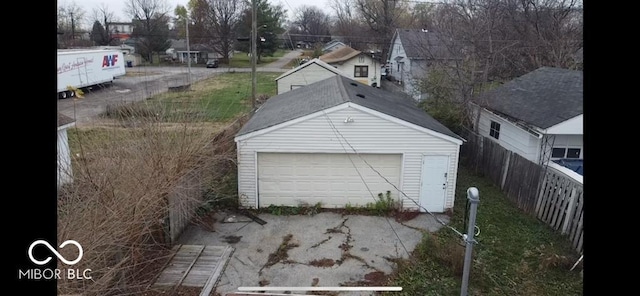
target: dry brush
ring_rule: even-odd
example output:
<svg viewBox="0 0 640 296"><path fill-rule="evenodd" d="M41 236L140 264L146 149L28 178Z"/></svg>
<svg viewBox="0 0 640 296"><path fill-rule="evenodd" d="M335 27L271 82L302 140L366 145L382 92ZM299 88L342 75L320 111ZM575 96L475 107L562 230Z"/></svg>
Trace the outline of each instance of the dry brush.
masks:
<svg viewBox="0 0 640 296"><path fill-rule="evenodd" d="M58 281L58 289L61 294L82 293L86 295L115 295L130 294L147 288L153 276L167 259L172 240L168 236L170 223L168 214L175 202L170 196L180 196L180 203L189 202L198 205L205 204L204 192L216 188L208 188L235 166L235 147L233 136L247 117L243 116L223 125L190 118L176 120L175 115L155 113L151 116L145 116L132 109L125 112L128 116L115 119L112 125L72 130L74 136L70 136L74 183L61 187L58 196L58 241L74 239L83 246L84 257L74 268L91 270L92 281ZM179 194L186 186L195 186L197 194ZM188 217L193 217L193 208L186 208L192 213L183 213ZM62 254L72 250L61 249Z"/></svg>

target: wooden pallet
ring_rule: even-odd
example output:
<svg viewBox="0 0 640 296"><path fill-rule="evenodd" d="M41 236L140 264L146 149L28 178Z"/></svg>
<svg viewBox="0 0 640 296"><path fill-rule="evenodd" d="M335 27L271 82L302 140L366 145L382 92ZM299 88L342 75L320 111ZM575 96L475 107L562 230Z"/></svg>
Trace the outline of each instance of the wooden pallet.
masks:
<svg viewBox="0 0 640 296"><path fill-rule="evenodd" d="M235 248L228 246L194 245L177 245L175 253L156 280L154 284L155 287L168 287L177 288L181 286L194 287L203 287L203 293L200 295L208 295L218 282L221 275Z"/></svg>

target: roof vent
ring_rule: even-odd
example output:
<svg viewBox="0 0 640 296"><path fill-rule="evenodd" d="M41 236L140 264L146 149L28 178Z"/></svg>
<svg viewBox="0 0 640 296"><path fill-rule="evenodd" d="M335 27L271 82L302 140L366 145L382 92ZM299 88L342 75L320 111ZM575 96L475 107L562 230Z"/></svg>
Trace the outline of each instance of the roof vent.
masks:
<svg viewBox="0 0 640 296"><path fill-rule="evenodd" d="M365 95L361 94L356 94L356 96L361 98L365 98Z"/></svg>
<svg viewBox="0 0 640 296"><path fill-rule="evenodd" d="M359 86L354 82L350 82L350 84L353 86L357 86L355 87Z"/></svg>

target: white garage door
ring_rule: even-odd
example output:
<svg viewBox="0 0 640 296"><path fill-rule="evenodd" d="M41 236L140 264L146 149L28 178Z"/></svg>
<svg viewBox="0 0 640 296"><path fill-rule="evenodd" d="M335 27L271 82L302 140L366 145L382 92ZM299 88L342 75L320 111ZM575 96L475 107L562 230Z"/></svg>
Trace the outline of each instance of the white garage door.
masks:
<svg viewBox="0 0 640 296"><path fill-rule="evenodd" d="M258 153L258 173L259 207L267 207L272 204L289 206L314 205L319 202L325 208L341 208L348 204L355 206L362 206L375 201L369 190L376 196L387 191L391 191L393 197L397 197L397 190L377 173L370 168L372 167L399 189L402 155L393 154L325 154L311 153L307 154L279 153Z"/></svg>

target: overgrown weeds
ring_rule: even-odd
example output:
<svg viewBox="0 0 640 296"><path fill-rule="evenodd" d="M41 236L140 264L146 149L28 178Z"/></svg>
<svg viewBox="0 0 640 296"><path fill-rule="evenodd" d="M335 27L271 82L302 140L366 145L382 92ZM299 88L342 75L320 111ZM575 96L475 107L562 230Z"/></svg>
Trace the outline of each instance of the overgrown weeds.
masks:
<svg viewBox="0 0 640 296"><path fill-rule="evenodd" d="M196 111L180 113L181 119L160 109L137 107L124 107L112 111L116 124L95 128L72 128L68 131L74 182L59 189L58 216L58 241L73 239L82 245L84 253L82 260L74 268L91 270L92 281L78 281L64 280L58 281L59 294L107 295L120 293L129 294L146 289L162 262L169 259L160 255L166 253L175 237L177 225L171 220L192 219L196 210L221 200L228 195L232 188L218 187L235 167L235 144L232 138L247 117L242 117L221 128L222 124L207 122L199 119ZM72 248L60 249L63 255Z"/></svg>
<svg viewBox="0 0 640 296"><path fill-rule="evenodd" d="M466 190L470 187L479 188L480 196L476 224L482 231L475 238L478 243L473 248L469 289L469 295L582 295L582 278L579 270L570 271L571 267L579 258L566 238L556 233L547 225L533 217L522 212L507 199L501 191L488 180L475 175L462 166L458 174L455 207L449 225L463 233L465 228ZM460 293L461 281L464 253L464 244L461 237L448 228L444 227L434 234L425 234L421 243L417 246L409 260L398 261L398 267L392 278L391 285L403 286L403 292L399 295L456 295Z"/></svg>

